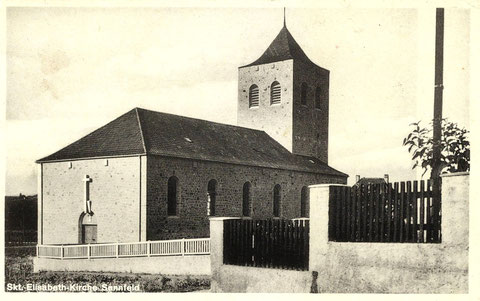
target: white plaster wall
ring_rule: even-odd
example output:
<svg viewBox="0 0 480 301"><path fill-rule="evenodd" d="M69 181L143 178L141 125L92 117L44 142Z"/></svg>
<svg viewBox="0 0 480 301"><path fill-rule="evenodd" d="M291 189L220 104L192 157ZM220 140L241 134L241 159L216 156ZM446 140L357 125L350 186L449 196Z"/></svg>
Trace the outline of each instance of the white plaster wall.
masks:
<svg viewBox="0 0 480 301"><path fill-rule="evenodd" d="M210 255L196 255L194 256L171 256L149 257L115 258L79 259L73 259L65 260L45 258L34 258L34 272L45 271L78 271L101 272L120 272L143 273L148 273L153 274L157 273L169 275L210 275Z"/></svg>
<svg viewBox="0 0 480 301"><path fill-rule="evenodd" d="M254 66L239 68L238 91L237 125L264 131L290 151L292 151L293 119L293 59L283 61ZM270 105L270 86L274 81L278 81L281 86L281 104ZM249 108L249 87L255 83L259 88L259 106L254 108Z"/></svg>
<svg viewBox="0 0 480 301"><path fill-rule="evenodd" d="M468 251L439 244L361 243L329 243L325 262L322 267L318 270L320 279L326 279L319 284L319 292L336 293L464 293L468 292Z"/></svg>
<svg viewBox="0 0 480 301"><path fill-rule="evenodd" d="M141 174L141 165L145 164L146 158L136 157L114 158L108 158L108 166L105 166L105 159L97 159L72 161L72 167L69 169L69 162L59 162L43 163L42 188L42 199L39 218L43 216L42 225L43 244L79 244L79 218L84 209L84 195L85 183L81 180L87 175L94 180L90 184L90 199L92 203L92 209L97 219L97 242L134 242L142 239L140 233L146 230L146 216L144 212L140 220L140 206L145 210L146 194L146 176Z"/></svg>
<svg viewBox="0 0 480 301"><path fill-rule="evenodd" d="M261 268L230 265L222 265L213 272L211 286L211 291L221 293L309 293L311 288L312 280L311 272L307 271L298 271L278 269Z"/></svg>

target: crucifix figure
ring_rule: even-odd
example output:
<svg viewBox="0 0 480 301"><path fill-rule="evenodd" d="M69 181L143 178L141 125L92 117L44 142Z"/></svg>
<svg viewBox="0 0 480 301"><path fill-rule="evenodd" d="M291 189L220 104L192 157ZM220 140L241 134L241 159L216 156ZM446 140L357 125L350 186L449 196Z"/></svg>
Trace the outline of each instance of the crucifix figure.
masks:
<svg viewBox="0 0 480 301"><path fill-rule="evenodd" d="M85 175L85 178L81 180L85 182L85 186L84 203L84 212L88 214L92 214L91 206L91 202L89 198L89 183L93 181L92 180L88 175Z"/></svg>

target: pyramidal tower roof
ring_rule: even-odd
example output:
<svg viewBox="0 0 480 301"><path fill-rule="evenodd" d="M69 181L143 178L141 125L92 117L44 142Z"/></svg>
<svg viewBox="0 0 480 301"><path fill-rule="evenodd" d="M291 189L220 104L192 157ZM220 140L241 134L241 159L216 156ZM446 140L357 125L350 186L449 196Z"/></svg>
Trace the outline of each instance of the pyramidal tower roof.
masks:
<svg viewBox="0 0 480 301"><path fill-rule="evenodd" d="M308 64L312 64L320 68L310 60L295 40L284 22L283 27L264 53L255 61L247 65L241 67L239 68L264 64L286 60L291 59L301 61Z"/></svg>

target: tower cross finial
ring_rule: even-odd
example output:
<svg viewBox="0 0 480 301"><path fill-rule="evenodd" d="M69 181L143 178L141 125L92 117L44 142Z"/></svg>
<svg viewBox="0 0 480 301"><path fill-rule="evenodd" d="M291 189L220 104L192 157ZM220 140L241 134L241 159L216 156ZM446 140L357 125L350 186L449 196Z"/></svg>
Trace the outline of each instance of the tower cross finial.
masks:
<svg viewBox="0 0 480 301"><path fill-rule="evenodd" d="M284 7L284 17L283 20L284 18L283 22L284 20L283 24L284 22L284 27L286 27L286 7Z"/></svg>

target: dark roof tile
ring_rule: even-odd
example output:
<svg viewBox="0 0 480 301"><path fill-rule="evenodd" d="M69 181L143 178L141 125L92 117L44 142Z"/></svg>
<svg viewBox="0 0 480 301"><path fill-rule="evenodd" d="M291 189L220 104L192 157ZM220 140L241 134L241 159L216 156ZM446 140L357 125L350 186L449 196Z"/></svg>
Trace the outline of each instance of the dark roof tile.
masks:
<svg viewBox="0 0 480 301"><path fill-rule="evenodd" d="M105 156L130 155L138 155L142 154L166 156L249 165L343 176L347 176L315 158L296 155L291 153L271 137L262 131L159 112L135 108L85 137L53 154L37 161L42 162Z"/></svg>
<svg viewBox="0 0 480 301"><path fill-rule="evenodd" d="M316 67L321 69L327 71L326 69L320 67L312 62L307 56L296 41L288 30L286 26L284 26L276 37L269 46L262 56L252 63L241 67L240 68L264 64L291 59L297 60Z"/></svg>
<svg viewBox="0 0 480 301"><path fill-rule="evenodd" d="M86 158L90 157L130 155L144 153L143 140L139 124L136 110L131 110L107 124L75 142L48 156L37 161L38 162L50 161L68 159Z"/></svg>

